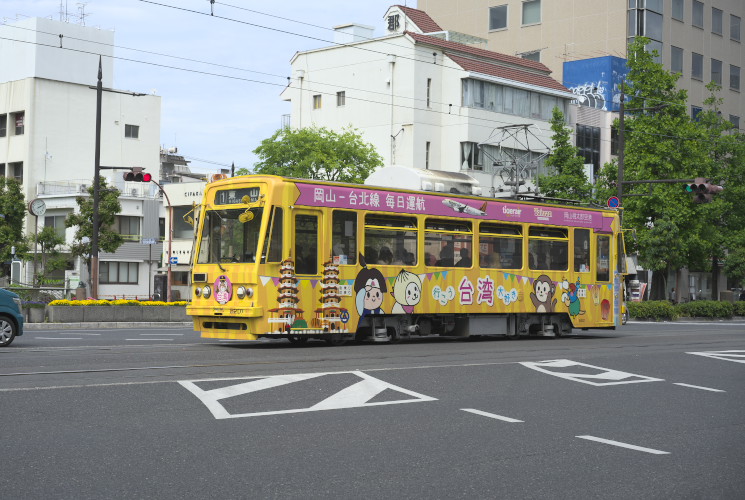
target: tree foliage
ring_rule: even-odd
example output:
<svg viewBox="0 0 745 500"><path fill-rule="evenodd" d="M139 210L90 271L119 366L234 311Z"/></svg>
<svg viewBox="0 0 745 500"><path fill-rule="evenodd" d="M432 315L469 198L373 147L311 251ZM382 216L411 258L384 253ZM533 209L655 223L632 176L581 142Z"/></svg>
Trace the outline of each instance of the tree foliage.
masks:
<svg viewBox="0 0 745 500"><path fill-rule="evenodd" d="M253 173L355 183L362 183L373 170L383 165L382 158L371 144L364 142L354 129L345 129L340 133L324 128L314 128L291 129L287 128L278 130L270 138L263 140L254 152L261 160L254 165ZM242 174L250 173L245 169L241 169L236 172Z"/></svg>
<svg viewBox="0 0 745 500"><path fill-rule="evenodd" d="M624 180L691 180L700 176L725 185L724 193L713 196L713 203L697 204L683 189L684 182L624 186L624 226L635 229L640 239L640 264L654 270L664 261L668 270L684 266L696 271L711 270L712 258L723 258L732 226L742 226L741 208L734 203L738 189L733 186L735 177L742 176L742 137L728 131L731 127L718 112L717 87L709 86L712 96L705 102L707 109L694 120L688 115L687 93L675 86L680 75L667 72L644 47L649 40L639 37L629 47L627 84L625 90L628 99L626 103ZM668 249L674 243L675 258L661 260L655 249ZM607 184L616 166L607 164L602 171ZM629 197L628 194L650 194L646 196ZM673 243L670 239L672 234L676 235Z"/></svg>
<svg viewBox="0 0 745 500"><path fill-rule="evenodd" d="M0 213L4 217L0 217L0 261L5 262L10 261L12 256L12 247L16 246L16 256L23 257L27 254L28 246L23 236L23 224L26 214L26 204L20 185L15 179L4 177L0 177Z"/></svg>
<svg viewBox="0 0 745 500"><path fill-rule="evenodd" d="M115 252L124 242L122 236L112 229L116 220L116 216L121 210L119 199L120 192L117 188L109 187L105 178L101 177L99 185L99 237L98 244L100 250L111 253ZM87 190L89 197L77 196L76 200L78 211L69 215L65 222L66 227L76 227L70 250L72 255L82 257L86 264L90 275L91 251L91 239L93 232L93 199L94 187L90 186Z"/></svg>
<svg viewBox="0 0 745 500"><path fill-rule="evenodd" d="M56 270L65 269L69 260L60 253L60 248L65 242L65 238L57 234L55 228L50 226L45 226L34 235L30 235L28 239L30 249L35 243L40 257L40 267L36 270L35 277L36 284L43 284L47 283L49 275Z"/></svg>
<svg viewBox="0 0 745 500"><path fill-rule="evenodd" d="M564 113L556 106L552 113L551 123L553 146L552 150L545 162L546 166L553 167L554 171L551 175L539 176L537 182L540 192L547 197L561 198L582 201L590 201L592 193L592 188L584 171L584 159L578 155L578 149L571 144L571 129L566 126Z"/></svg>

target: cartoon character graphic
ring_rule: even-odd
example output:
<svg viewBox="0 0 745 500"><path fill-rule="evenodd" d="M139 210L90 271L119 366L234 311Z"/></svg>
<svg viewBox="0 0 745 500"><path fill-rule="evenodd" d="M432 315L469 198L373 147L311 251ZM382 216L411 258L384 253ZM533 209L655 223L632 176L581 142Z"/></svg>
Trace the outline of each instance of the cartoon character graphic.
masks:
<svg viewBox="0 0 745 500"><path fill-rule="evenodd" d="M214 296L216 301L220 304L223 305L230 301L232 297L232 284L229 279L226 275L220 275L214 284L215 294Z"/></svg>
<svg viewBox="0 0 745 500"><path fill-rule="evenodd" d="M402 269L396 278L391 295L395 298L396 302L391 311L392 314L412 314L416 305L420 302L422 293L422 284L418 275Z"/></svg>
<svg viewBox="0 0 745 500"><path fill-rule="evenodd" d="M581 305L578 293L581 283L579 278L576 283L569 284L565 287L569 290L562 295L563 303L568 307L570 316L575 317L586 312L581 310Z"/></svg>
<svg viewBox="0 0 745 500"><path fill-rule="evenodd" d="M368 315L375 314L386 314L381 306L387 289L386 281L381 272L377 269L367 268L364 256L360 254L360 263L363 267L355 278L354 289L356 296L356 306L361 319Z"/></svg>
<svg viewBox="0 0 745 500"><path fill-rule="evenodd" d="M555 298L551 300L555 292L556 286L547 275L541 275L534 281L533 286L534 291L530 293L530 297L533 304L536 308L536 312L540 313L545 312L551 313L554 312L554 306L559 301Z"/></svg>

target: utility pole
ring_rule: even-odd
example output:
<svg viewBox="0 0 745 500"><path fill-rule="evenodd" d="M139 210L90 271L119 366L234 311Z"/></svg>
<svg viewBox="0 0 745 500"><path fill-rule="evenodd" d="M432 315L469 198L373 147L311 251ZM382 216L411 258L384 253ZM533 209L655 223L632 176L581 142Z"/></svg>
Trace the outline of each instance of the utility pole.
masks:
<svg viewBox="0 0 745 500"><path fill-rule="evenodd" d="M619 135L618 168L617 191L617 197L619 200L619 206L623 208L623 203L622 199L623 193L624 165L625 133L624 125L625 107L625 78L622 82L621 87L619 117Z"/></svg>
<svg viewBox="0 0 745 500"><path fill-rule="evenodd" d="M96 90L96 119L95 142L94 165L94 181L91 248L91 295L94 299L98 299L98 291L99 267L98 254L99 250L98 246L100 218L99 214L100 180L101 115L102 99L102 67L101 56L99 56L98 75Z"/></svg>

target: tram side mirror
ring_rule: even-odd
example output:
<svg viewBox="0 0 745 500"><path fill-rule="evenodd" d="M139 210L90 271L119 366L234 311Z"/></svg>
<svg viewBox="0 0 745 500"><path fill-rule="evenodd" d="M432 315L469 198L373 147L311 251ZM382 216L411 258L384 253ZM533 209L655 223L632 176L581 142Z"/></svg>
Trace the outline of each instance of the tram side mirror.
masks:
<svg viewBox="0 0 745 500"><path fill-rule="evenodd" d="M249 222L254 219L254 213L249 210L248 210L239 216L239 220L241 223L245 223Z"/></svg>

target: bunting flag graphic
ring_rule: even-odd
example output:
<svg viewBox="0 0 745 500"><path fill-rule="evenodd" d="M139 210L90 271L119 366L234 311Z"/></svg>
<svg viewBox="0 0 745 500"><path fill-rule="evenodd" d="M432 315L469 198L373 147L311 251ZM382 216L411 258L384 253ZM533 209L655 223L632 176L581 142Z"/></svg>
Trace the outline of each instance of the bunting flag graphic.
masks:
<svg viewBox="0 0 745 500"><path fill-rule="evenodd" d="M318 279L312 279L310 280L312 288L314 289L319 281Z"/></svg>
<svg viewBox="0 0 745 500"><path fill-rule="evenodd" d="M261 280L263 286L267 286L266 285L272 278L269 276L260 276L260 280Z"/></svg>
<svg viewBox="0 0 745 500"><path fill-rule="evenodd" d="M272 277L272 280L275 285L275 286L279 286L280 280L280 278L276 277Z"/></svg>
<svg viewBox="0 0 745 500"><path fill-rule="evenodd" d="M427 273L427 279L431 281L431 280L433 277L435 273Z"/></svg>

